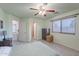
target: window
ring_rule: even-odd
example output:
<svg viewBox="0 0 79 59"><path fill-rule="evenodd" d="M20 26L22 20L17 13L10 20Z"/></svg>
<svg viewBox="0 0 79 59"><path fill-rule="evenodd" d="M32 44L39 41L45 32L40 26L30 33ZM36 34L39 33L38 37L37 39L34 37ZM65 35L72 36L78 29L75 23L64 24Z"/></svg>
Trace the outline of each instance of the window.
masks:
<svg viewBox="0 0 79 59"><path fill-rule="evenodd" d="M62 33L75 33L75 18L68 18L63 20L62 21Z"/></svg>
<svg viewBox="0 0 79 59"><path fill-rule="evenodd" d="M53 27L53 32L61 32L61 28L60 30L61 26L60 28L61 24L61 21L59 19L58 21L54 21L53 24L52 29Z"/></svg>
<svg viewBox="0 0 79 59"><path fill-rule="evenodd" d="M57 32L64 33L75 34L75 26L76 28L75 19L74 17L72 18L68 18L60 20L53 21L52 28L52 32Z"/></svg>

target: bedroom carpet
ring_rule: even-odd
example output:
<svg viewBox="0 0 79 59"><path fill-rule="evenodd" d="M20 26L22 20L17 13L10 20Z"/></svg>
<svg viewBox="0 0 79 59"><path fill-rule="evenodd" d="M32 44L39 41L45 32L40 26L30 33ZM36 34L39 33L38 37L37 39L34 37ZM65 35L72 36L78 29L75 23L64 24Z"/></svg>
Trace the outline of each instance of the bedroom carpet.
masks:
<svg viewBox="0 0 79 59"><path fill-rule="evenodd" d="M58 52L59 55L64 56L79 56L79 51L77 51L73 49L67 47L60 44L54 43L49 43L46 41L42 40L40 41L47 45L54 50Z"/></svg>
<svg viewBox="0 0 79 59"><path fill-rule="evenodd" d="M19 45L19 44L13 46L10 54L12 56L58 56L60 55L55 52L57 51L54 51L54 50L50 48L46 45L43 43L39 41L34 41L36 42L25 43L24 45L24 43Z"/></svg>
<svg viewBox="0 0 79 59"><path fill-rule="evenodd" d="M12 55L12 56L14 55L17 56L17 55L29 55L29 56L38 54L36 55L49 56L49 55L52 56L52 55L55 56L56 55L56 56L59 56L60 55L60 56L79 56L79 51L77 51L64 46L62 45L56 44L56 43L48 43L48 42L42 40L40 41L27 42L26 44L25 42L17 42L13 44L13 47L8 47L8 46L5 46L5 47L0 47L0 56L9 56L9 55ZM49 52L45 52L45 51L51 50ZM44 51L45 53L43 53ZM51 53L52 51L53 53ZM29 53L30 50L30 53ZM26 52L28 52L26 53ZM41 48L40 48L41 47ZM47 49L47 50L46 49ZM41 51L42 50L42 51ZM20 51L20 52L19 51Z"/></svg>

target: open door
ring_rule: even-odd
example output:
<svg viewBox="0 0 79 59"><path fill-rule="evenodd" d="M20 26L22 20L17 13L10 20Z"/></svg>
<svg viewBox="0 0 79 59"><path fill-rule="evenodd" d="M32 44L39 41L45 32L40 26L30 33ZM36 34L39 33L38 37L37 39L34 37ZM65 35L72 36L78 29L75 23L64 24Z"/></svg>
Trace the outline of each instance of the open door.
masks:
<svg viewBox="0 0 79 59"><path fill-rule="evenodd" d="M32 39L37 39L37 24L38 23L34 22L32 24Z"/></svg>

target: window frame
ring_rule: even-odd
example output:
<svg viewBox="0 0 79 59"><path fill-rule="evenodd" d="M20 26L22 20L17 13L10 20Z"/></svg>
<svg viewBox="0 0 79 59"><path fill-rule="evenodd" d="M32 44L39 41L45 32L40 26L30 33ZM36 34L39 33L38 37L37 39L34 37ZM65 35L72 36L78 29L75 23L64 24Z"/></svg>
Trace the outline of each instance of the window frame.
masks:
<svg viewBox="0 0 79 59"><path fill-rule="evenodd" d="M52 32L54 33L58 33L67 34L71 34L75 35L76 31L76 21L75 17L69 17L67 18L66 18L59 20L52 20ZM75 23L74 24L74 33L70 32L63 32L62 29L63 31L62 25L62 21L68 19L68 18L74 18ZM54 31L53 30L53 23L57 21L60 21L60 32Z"/></svg>

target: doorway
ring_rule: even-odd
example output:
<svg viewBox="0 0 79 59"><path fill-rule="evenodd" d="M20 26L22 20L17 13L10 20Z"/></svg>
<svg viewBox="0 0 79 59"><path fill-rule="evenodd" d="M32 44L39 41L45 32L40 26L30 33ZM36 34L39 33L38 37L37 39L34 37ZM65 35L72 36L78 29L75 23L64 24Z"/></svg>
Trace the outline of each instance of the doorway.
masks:
<svg viewBox="0 0 79 59"><path fill-rule="evenodd" d="M37 39L37 24L38 23L34 22L32 24L32 39Z"/></svg>
<svg viewBox="0 0 79 59"><path fill-rule="evenodd" d="M12 30L13 36L13 40L16 41L18 37L18 33L19 27L19 22L16 20L12 20Z"/></svg>

